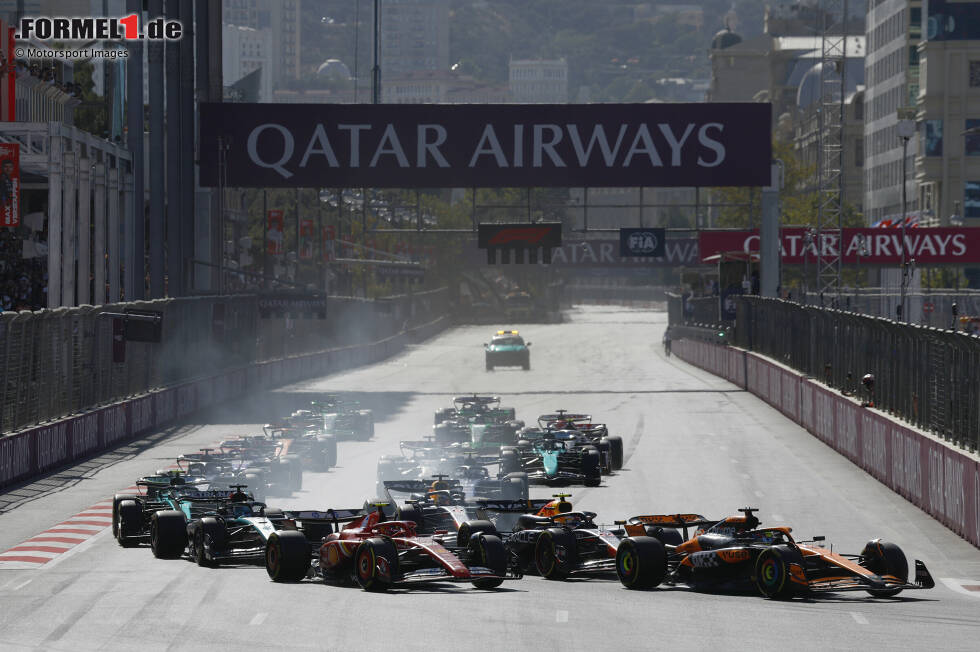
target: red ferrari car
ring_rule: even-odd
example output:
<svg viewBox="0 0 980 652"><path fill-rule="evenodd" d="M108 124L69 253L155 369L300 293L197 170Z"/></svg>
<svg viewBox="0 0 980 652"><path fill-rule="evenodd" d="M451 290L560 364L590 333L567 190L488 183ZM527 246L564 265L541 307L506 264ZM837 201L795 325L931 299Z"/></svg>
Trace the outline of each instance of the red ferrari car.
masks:
<svg viewBox="0 0 980 652"><path fill-rule="evenodd" d="M352 580L368 591L383 591L389 588L423 583L442 582L472 583L476 588L496 588L506 579L518 579L522 574L514 567L500 538L492 534L475 532L463 546L457 545L457 533L418 536L415 521L388 521L380 507L368 513L334 519L334 531L324 538L311 557L310 547L302 532L295 530L279 530L271 536L266 545L266 569L271 579L278 582L296 582L308 576L343 582Z"/></svg>

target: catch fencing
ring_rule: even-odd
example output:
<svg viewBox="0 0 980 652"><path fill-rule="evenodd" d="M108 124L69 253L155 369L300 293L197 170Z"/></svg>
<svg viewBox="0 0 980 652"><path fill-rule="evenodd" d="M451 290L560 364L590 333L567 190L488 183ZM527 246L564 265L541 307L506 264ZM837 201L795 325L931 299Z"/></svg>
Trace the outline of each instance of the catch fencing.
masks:
<svg viewBox="0 0 980 652"><path fill-rule="evenodd" d="M313 314L260 318L258 295L192 297L35 311L0 313L0 433L9 433L82 412L90 411L149 391L265 361L381 341L446 314L450 308L446 288L371 301L340 297L327 297L326 319L316 319ZM113 331L113 319L105 313L120 313L127 309L160 311L163 315L161 343L121 342ZM124 346L124 360L118 355Z"/></svg>

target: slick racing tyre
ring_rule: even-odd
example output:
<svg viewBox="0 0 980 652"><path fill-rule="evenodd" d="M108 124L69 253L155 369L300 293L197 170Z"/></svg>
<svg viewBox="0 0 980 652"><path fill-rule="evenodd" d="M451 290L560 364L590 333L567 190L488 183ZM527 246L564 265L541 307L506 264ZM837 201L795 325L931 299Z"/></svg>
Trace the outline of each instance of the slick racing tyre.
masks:
<svg viewBox="0 0 980 652"><path fill-rule="evenodd" d="M581 473L585 476L584 485L587 487L593 487L601 485L600 455L596 449L590 447L583 452L581 466Z"/></svg>
<svg viewBox="0 0 980 652"><path fill-rule="evenodd" d="M216 519L211 517L203 518L194 533L192 553L197 566L208 567L217 567L220 563L216 557L217 553L223 551L226 545L227 531L223 524Z"/></svg>
<svg viewBox="0 0 980 652"><path fill-rule="evenodd" d="M908 562L902 550L897 545L878 539L867 542L861 553L861 565L879 576L890 575L904 583L908 581ZM903 589L900 588L882 590L878 589L868 589L868 593L875 597L892 597L899 594Z"/></svg>
<svg viewBox="0 0 980 652"><path fill-rule="evenodd" d="M627 537L621 541L618 548L616 558L616 571L621 582L627 589L647 589L656 587L662 583L667 573L667 555L663 543L658 539L646 536Z"/></svg>
<svg viewBox="0 0 980 652"><path fill-rule="evenodd" d="M803 568L803 559L799 552L785 545L779 545L764 550L756 559L754 581L758 590L764 597L784 600L791 599L799 590L791 578L790 564L796 564Z"/></svg>
<svg viewBox="0 0 980 652"><path fill-rule="evenodd" d="M665 545L677 546L683 543L683 538L680 532L676 529L672 528L668 528L652 525L645 525L644 530L647 536L655 538Z"/></svg>
<svg viewBox="0 0 980 652"><path fill-rule="evenodd" d="M507 571L508 553L500 538L492 534L484 533L470 539L469 544L472 560L471 565L487 568L500 577L479 579L472 581L473 586L480 589L489 589L498 587L502 583Z"/></svg>
<svg viewBox="0 0 980 652"><path fill-rule="evenodd" d="M528 500L529 496L529 482L527 474L523 472L515 472L507 475L502 479L501 490L502 497L506 500Z"/></svg>
<svg viewBox="0 0 980 652"><path fill-rule="evenodd" d="M306 576L311 562L311 554L309 545L303 533L295 530L275 531L266 542L265 559L267 573L274 582L298 582Z"/></svg>
<svg viewBox="0 0 980 652"><path fill-rule="evenodd" d="M535 566L539 574L546 579L556 580L565 579L578 564L577 543L573 533L562 528L551 528L545 530L539 535L535 544L534 555Z"/></svg>
<svg viewBox="0 0 980 652"><path fill-rule="evenodd" d="M123 500L117 506L114 521L114 529L118 543L124 547L132 547L138 545L143 523L143 513L140 504L135 500Z"/></svg>
<svg viewBox="0 0 980 652"><path fill-rule="evenodd" d="M287 470L287 487L290 492L297 492L302 490L303 481L302 468L302 463L299 457L294 455L287 455L282 458L282 463L286 465Z"/></svg>
<svg viewBox="0 0 980 652"><path fill-rule="evenodd" d="M516 451L512 449L502 450L500 460L500 469L503 474L508 474L522 472L522 468L521 461Z"/></svg>
<svg viewBox="0 0 980 652"><path fill-rule="evenodd" d="M466 547L470 545L474 535L481 534L497 535L497 531L493 523L487 520L475 520L465 522L460 525L457 532L457 546L462 547Z"/></svg>
<svg viewBox="0 0 980 652"><path fill-rule="evenodd" d="M163 559L173 559L181 557L187 545L186 522L183 513L173 510L163 510L153 514L151 521L151 548L155 557Z"/></svg>
<svg viewBox="0 0 980 652"><path fill-rule="evenodd" d="M396 509L395 520L412 522L415 523L417 531L421 531L424 526L424 513L422 509L414 506L404 505Z"/></svg>
<svg viewBox="0 0 980 652"><path fill-rule="evenodd" d="M354 576L357 582L362 588L368 591L384 591L391 586L398 574L398 559L397 550L391 541L380 538L372 538L364 541L358 546L355 556Z"/></svg>
<svg viewBox="0 0 980 652"><path fill-rule="evenodd" d="M337 465L337 440L331 435L324 435L317 437L317 447L315 448L316 454L314 460L314 467L319 471L326 471Z"/></svg>
<svg viewBox="0 0 980 652"><path fill-rule="evenodd" d="M112 533L114 537L118 538L118 507L120 503L126 500L138 500L139 496L135 495L120 494L116 494L113 499L112 522Z"/></svg>
<svg viewBox="0 0 980 652"><path fill-rule="evenodd" d="M606 438L609 443L613 470L618 470L622 469L624 460L624 451L622 438L618 436L608 436Z"/></svg>

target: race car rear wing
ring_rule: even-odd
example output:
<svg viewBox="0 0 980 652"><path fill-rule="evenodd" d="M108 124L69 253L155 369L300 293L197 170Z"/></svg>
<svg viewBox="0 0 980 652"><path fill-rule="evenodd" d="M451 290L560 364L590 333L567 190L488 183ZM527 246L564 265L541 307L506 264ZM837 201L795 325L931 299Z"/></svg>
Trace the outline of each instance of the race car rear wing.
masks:
<svg viewBox="0 0 980 652"><path fill-rule="evenodd" d="M719 521L710 519L698 514L689 513L685 514L637 515L630 518L624 522L627 531L631 536L635 534L632 529L640 530L639 526L648 526L682 528L685 540L689 538L689 529L693 527L700 527L714 525Z"/></svg>
<svg viewBox="0 0 980 652"><path fill-rule="evenodd" d="M552 501L552 499L507 500L481 500L475 501L479 507L488 511L501 512L524 513L537 512Z"/></svg>

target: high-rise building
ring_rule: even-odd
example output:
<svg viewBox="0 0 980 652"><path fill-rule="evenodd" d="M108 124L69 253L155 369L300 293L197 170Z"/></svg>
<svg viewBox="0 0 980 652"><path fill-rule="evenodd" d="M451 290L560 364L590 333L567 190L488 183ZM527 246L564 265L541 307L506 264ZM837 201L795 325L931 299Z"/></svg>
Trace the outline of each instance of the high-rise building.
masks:
<svg viewBox="0 0 980 652"><path fill-rule="evenodd" d="M555 104L568 102L568 65L565 58L552 60L536 59L529 60L521 59L511 59L509 63L509 86L512 101L519 103L551 103Z"/></svg>
<svg viewBox="0 0 980 652"><path fill-rule="evenodd" d="M300 61L301 35L300 29L301 0L223 0L222 23L260 30L267 30L271 33L273 57L273 65L271 84L274 89L280 79L294 79L299 77L301 72Z"/></svg>
<svg viewBox="0 0 980 652"><path fill-rule="evenodd" d="M902 208L903 156L903 140L898 134L898 109L915 106L919 92L919 62L918 45L921 35L921 0L870 0L866 23L867 52L865 57L864 196L863 210L869 223L875 223L885 219L900 219ZM913 136L907 144L905 166L906 210L911 213L919 210L919 204L914 178L915 154L919 147L919 137Z"/></svg>
<svg viewBox="0 0 980 652"><path fill-rule="evenodd" d="M230 86L256 70L261 69L257 100L261 102L272 102L272 71L275 57L272 47L272 35L269 29L256 29L234 25L222 24L222 74L224 86Z"/></svg>
<svg viewBox="0 0 980 652"><path fill-rule="evenodd" d="M387 0L382 4L381 27L381 66L382 80L399 78L409 73L426 70L444 71L449 69L449 0Z"/></svg>
<svg viewBox="0 0 980 652"><path fill-rule="evenodd" d="M914 177L919 189L919 201L924 211L931 211L940 225L950 225L951 218L963 218L967 226L980 226L980 21L980 2L952 2L948 0L929 0L922 31L923 39L918 48L920 79L916 101L919 135Z"/></svg>

